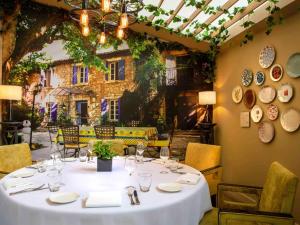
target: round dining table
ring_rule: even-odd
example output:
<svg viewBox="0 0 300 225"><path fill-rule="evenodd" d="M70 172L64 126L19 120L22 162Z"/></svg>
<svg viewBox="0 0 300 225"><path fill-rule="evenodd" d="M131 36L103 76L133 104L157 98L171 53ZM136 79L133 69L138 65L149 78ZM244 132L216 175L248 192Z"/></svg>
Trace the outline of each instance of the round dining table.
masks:
<svg viewBox="0 0 300 225"><path fill-rule="evenodd" d="M212 208L211 203L208 185L203 175L196 170L188 166L184 165L181 171L195 173L199 173L200 179L196 185L182 184L182 191L172 193L160 191L157 187L160 183L175 182L181 174L170 172L164 165L153 162L145 162L142 164L138 164L132 175L124 168L125 158L119 157L113 159L113 167L112 172L96 172L97 161L89 162L81 162L78 160L71 162L66 162L62 171L61 185L59 192L77 192L80 196L76 201L66 204L55 204L49 201L49 196L55 192L51 192L47 189L36 191L10 195L7 189L4 188L4 182L9 179L15 179L8 175L1 180L0 191L0 225L198 225L205 212ZM120 191L122 201L120 207L86 208L84 204L85 200L90 192L113 191ZM141 192L139 189L137 175L143 171L149 171L152 175L152 184L149 192ZM140 201L140 205L131 205L126 187L131 186L136 187ZM34 183L42 183L47 185L47 171L43 173L36 172L33 176L26 178L22 178Z"/></svg>

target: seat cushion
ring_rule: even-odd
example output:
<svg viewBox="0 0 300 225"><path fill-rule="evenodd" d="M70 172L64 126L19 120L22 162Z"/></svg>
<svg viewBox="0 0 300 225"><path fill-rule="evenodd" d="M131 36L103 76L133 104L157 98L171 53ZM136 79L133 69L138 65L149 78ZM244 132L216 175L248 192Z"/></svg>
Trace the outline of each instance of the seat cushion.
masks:
<svg viewBox="0 0 300 225"><path fill-rule="evenodd" d="M291 214L292 212L295 194L297 188L298 178L294 174L277 162L273 162L271 165L267 175L267 178L264 185L260 201L259 209L260 211L277 212Z"/></svg>
<svg viewBox="0 0 300 225"><path fill-rule="evenodd" d="M28 166L32 164L31 152L28 144L26 143L21 143L23 144L6 145L0 146L0 171L9 173L26 166Z"/></svg>
<svg viewBox="0 0 300 225"><path fill-rule="evenodd" d="M87 144L78 144L80 145L76 144L67 144L66 143L65 148L73 149L77 149L79 145L79 148L84 148L88 146Z"/></svg>
<svg viewBox="0 0 300 225"><path fill-rule="evenodd" d="M217 208L213 208L213 209L205 213L204 216L199 223L199 225L218 225L218 210Z"/></svg>

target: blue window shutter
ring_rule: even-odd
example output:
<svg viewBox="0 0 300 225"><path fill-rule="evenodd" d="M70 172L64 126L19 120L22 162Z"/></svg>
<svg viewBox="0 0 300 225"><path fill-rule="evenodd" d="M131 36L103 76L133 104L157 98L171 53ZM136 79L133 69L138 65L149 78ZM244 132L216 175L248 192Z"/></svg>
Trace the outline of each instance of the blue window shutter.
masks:
<svg viewBox="0 0 300 225"><path fill-rule="evenodd" d="M53 103L51 106L51 110L50 115L51 121L54 122L57 120L57 107L58 107L57 103Z"/></svg>
<svg viewBox="0 0 300 225"><path fill-rule="evenodd" d="M107 99L101 99L101 118L102 122L105 122L107 120L108 108L108 103Z"/></svg>
<svg viewBox="0 0 300 225"><path fill-rule="evenodd" d="M77 84L77 66L75 65L73 65L73 69L72 80L72 84Z"/></svg>
<svg viewBox="0 0 300 225"><path fill-rule="evenodd" d="M108 73L105 73L105 81L108 81ZM109 69L108 66L108 62L106 60L106 68Z"/></svg>
<svg viewBox="0 0 300 225"><path fill-rule="evenodd" d="M85 83L89 82L88 81L89 68L87 66L85 69Z"/></svg>
<svg viewBox="0 0 300 225"><path fill-rule="evenodd" d="M118 62L118 79L121 80L125 80L125 60L123 59L119 61Z"/></svg>

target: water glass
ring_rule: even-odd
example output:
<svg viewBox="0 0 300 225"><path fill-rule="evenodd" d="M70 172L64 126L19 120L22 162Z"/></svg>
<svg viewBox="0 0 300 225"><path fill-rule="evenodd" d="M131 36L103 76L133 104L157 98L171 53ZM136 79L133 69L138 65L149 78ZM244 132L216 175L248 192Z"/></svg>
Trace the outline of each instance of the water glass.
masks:
<svg viewBox="0 0 300 225"><path fill-rule="evenodd" d="M174 172L175 170L176 172L179 166L179 159L177 158L171 158L168 162L168 166L170 170Z"/></svg>
<svg viewBox="0 0 300 225"><path fill-rule="evenodd" d="M79 153L79 161L82 162L86 162L87 160L87 151L81 150Z"/></svg>
<svg viewBox="0 0 300 225"><path fill-rule="evenodd" d="M125 168L129 173L130 177L136 168L136 162L134 158L127 157L125 160Z"/></svg>
<svg viewBox="0 0 300 225"><path fill-rule="evenodd" d="M170 156L169 149L168 147L162 147L160 151L160 159L162 159L164 163L169 159L169 154Z"/></svg>
<svg viewBox="0 0 300 225"><path fill-rule="evenodd" d="M60 188L61 174L55 167L52 167L48 172L47 176L48 180L48 187L50 192L54 192L59 191Z"/></svg>
<svg viewBox="0 0 300 225"><path fill-rule="evenodd" d="M143 144L142 143L138 143L136 150L136 162L139 163L143 163L143 155L145 148Z"/></svg>
<svg viewBox="0 0 300 225"><path fill-rule="evenodd" d="M47 165L45 160L38 160L36 164L37 168L37 171L40 173L42 173L46 171L47 169Z"/></svg>
<svg viewBox="0 0 300 225"><path fill-rule="evenodd" d="M138 181L140 189L143 192L148 192L150 189L152 181L152 174L147 172L143 172L138 174Z"/></svg>

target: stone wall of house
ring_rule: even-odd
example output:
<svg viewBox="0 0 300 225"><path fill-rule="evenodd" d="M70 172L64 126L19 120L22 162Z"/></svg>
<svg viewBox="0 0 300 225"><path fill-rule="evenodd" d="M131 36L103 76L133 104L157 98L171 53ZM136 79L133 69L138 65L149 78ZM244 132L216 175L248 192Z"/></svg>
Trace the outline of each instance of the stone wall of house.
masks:
<svg viewBox="0 0 300 225"><path fill-rule="evenodd" d="M117 61L122 59L125 60L125 80L109 81L105 81L105 73L92 68L89 69L88 83L84 84L72 84L72 72L73 64L69 62L62 63L58 64L53 68L53 72L56 77L58 83L58 87L64 87L71 88L82 91L84 94L74 94L69 96L65 96L55 97L59 105L63 104L70 107L69 115L74 119L76 118L76 101L86 100L88 104L88 109L89 123L95 123L100 120L101 110L101 99L115 99L121 97L125 90L132 91L134 90L136 86L134 80L134 67L132 58L129 54L124 56L105 59L108 61ZM51 90L47 89L47 93Z"/></svg>

